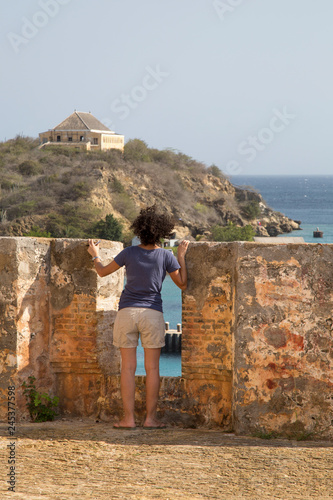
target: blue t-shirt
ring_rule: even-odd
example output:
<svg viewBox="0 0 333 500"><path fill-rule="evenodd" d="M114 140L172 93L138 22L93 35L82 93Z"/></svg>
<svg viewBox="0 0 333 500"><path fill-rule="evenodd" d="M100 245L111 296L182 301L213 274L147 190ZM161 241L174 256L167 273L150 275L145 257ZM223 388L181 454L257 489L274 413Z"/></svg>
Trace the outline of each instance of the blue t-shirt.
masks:
<svg viewBox="0 0 333 500"><path fill-rule="evenodd" d="M179 264L173 253L164 249L160 248L152 250L147 250L137 246L132 246L124 249L114 258L115 262L121 267L125 265L127 281L120 298L119 309L130 307L141 307L154 309L163 312L161 293L162 284L167 272L170 273L180 268Z"/></svg>

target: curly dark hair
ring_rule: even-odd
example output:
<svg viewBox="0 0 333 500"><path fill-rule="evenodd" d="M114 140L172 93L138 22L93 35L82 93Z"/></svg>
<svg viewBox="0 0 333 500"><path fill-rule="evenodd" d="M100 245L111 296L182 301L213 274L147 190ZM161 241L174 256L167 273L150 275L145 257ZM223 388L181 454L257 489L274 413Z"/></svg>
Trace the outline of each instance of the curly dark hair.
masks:
<svg viewBox="0 0 333 500"><path fill-rule="evenodd" d="M140 214L136 218L132 224L131 228L136 236L140 237L141 244L145 245L154 244L158 244L162 238L168 238L174 227L174 222L168 214L164 213L158 213L156 205L155 205L140 210Z"/></svg>

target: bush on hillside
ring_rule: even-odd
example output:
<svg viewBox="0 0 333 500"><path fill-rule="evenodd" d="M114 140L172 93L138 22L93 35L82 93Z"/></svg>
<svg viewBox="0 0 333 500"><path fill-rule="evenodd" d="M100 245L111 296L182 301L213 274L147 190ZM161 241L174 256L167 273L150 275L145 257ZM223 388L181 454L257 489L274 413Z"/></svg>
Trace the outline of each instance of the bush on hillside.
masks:
<svg viewBox="0 0 333 500"><path fill-rule="evenodd" d="M116 193L112 194L112 204L117 210L120 214L131 222L134 220L137 215L137 209L132 199L125 191L121 193Z"/></svg>
<svg viewBox="0 0 333 500"><path fill-rule="evenodd" d="M114 241L122 241L122 232L123 226L112 214L108 214L104 220L100 220L95 226L94 230L96 237L107 240Z"/></svg>
<svg viewBox="0 0 333 500"><path fill-rule="evenodd" d="M42 172L42 168L40 164L36 161L32 160L27 160L19 164L18 169L18 170L22 175L31 176L40 174Z"/></svg>
<svg viewBox="0 0 333 500"><path fill-rule="evenodd" d="M223 173L217 166L213 164L207 170L208 173L212 174L212 175L221 179L224 179L225 177Z"/></svg>
<svg viewBox="0 0 333 500"><path fill-rule="evenodd" d="M132 139L127 142L124 147L124 157L125 161L137 161L150 162L151 158L149 153L149 149L146 143L139 139Z"/></svg>
<svg viewBox="0 0 333 500"><path fill-rule="evenodd" d="M43 230L37 226L33 226L31 230L28 232L23 234L23 236L32 237L39 237L50 238L52 237L50 232Z"/></svg>
<svg viewBox="0 0 333 500"><path fill-rule="evenodd" d="M115 176L112 182L111 189L112 192L123 193L125 192L124 186L122 184Z"/></svg>
<svg viewBox="0 0 333 500"><path fill-rule="evenodd" d="M214 241L222 242L241 241L253 241L253 237L255 236L255 232L251 225L249 225L242 227L237 226L230 221L227 226L221 226L217 225L212 228L212 237Z"/></svg>
<svg viewBox="0 0 333 500"><path fill-rule="evenodd" d="M18 156L23 153L30 151L36 148L39 144L39 140L34 138L21 136L22 135L18 135L13 139L11 139L5 142L0 143L0 153L11 154L14 156Z"/></svg>
<svg viewBox="0 0 333 500"><path fill-rule="evenodd" d="M8 210L8 218L9 220L23 217L34 213L36 206L36 201L32 200L28 201L25 201L12 207Z"/></svg>
<svg viewBox="0 0 333 500"><path fill-rule="evenodd" d="M260 217L261 213L261 211L259 203L256 201L252 201L247 204L247 205L243 207L243 211L246 216L252 220L257 218Z"/></svg>
<svg viewBox="0 0 333 500"><path fill-rule="evenodd" d="M59 212L48 213L45 225L45 230L50 233L52 237L88 238L96 236L94 229L99 212L100 211L90 204L85 202L66 202Z"/></svg>

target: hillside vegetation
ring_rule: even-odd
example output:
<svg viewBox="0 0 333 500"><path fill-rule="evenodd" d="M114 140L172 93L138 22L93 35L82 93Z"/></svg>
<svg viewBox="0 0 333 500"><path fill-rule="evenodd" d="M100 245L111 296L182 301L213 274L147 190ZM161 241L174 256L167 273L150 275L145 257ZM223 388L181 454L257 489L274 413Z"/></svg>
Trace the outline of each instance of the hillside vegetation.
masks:
<svg viewBox="0 0 333 500"><path fill-rule="evenodd" d="M120 223L122 230L118 238L128 243L132 236L129 230L130 224L142 207L156 203L175 217L177 237L189 235L197 239L223 239L221 228L227 226L232 228L238 240L236 225L241 228L251 224L256 231L262 234L277 234L295 229L299 225L280 214L272 211L256 191L234 187L216 166L207 166L182 153L171 150L159 150L150 148L142 141L137 139L131 140L126 144L124 154L114 150L106 152L85 152L60 146L38 149L38 140L19 136L0 145L0 234L15 236L28 235L82 238L98 236L106 230L106 216L113 215L107 220L116 226Z"/></svg>

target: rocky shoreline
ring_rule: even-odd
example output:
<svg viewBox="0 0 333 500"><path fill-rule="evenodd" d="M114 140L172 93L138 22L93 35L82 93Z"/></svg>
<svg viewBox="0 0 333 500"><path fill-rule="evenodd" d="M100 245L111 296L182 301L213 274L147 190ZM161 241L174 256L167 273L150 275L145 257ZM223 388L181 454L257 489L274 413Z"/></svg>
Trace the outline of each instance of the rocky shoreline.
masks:
<svg viewBox="0 0 333 500"><path fill-rule="evenodd" d="M249 187L245 188L237 187L235 185L236 196L239 200L251 202L252 201L257 202L260 208L261 213L258 216L256 222L252 224L256 232L256 236L267 237L275 237L281 234L289 233L295 230L301 230L301 221L298 221L291 219L282 213L274 210L267 205L261 194L253 190Z"/></svg>
<svg viewBox="0 0 333 500"><path fill-rule="evenodd" d="M268 207L264 207L262 216L259 221L260 221L260 225L257 225L256 230L257 235L260 236L274 237L285 233L289 233L295 230L301 230L300 223L301 225L301 221L295 221L289 218L283 214L279 212L275 212Z"/></svg>

